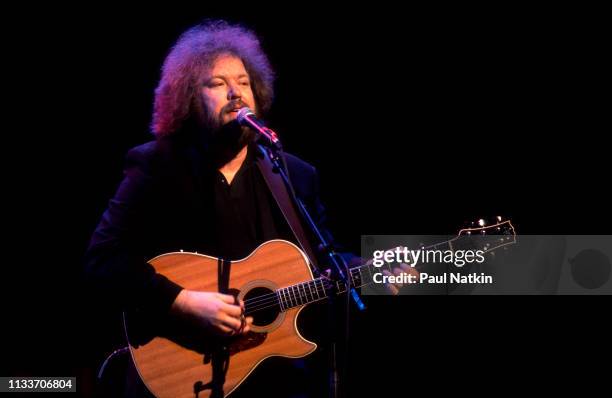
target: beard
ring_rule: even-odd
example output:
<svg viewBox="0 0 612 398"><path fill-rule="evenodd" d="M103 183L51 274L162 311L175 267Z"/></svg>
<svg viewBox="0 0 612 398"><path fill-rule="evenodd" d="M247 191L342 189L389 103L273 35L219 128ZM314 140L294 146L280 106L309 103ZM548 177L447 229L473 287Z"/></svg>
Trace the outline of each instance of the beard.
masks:
<svg viewBox="0 0 612 398"><path fill-rule="evenodd" d="M213 146L239 150L250 143L255 141L256 133L248 127L240 125L235 119L220 126L220 127L209 130L211 135L210 142Z"/></svg>
<svg viewBox="0 0 612 398"><path fill-rule="evenodd" d="M210 110L206 110L202 118L201 118L205 126L209 129L214 132L220 130L225 125L231 123L235 118L230 117L235 109L239 108L248 107L242 100L238 100L228 102L224 107L222 107L218 113L211 112ZM227 117L230 121L225 121Z"/></svg>
<svg viewBox="0 0 612 398"><path fill-rule="evenodd" d="M236 119L225 123L224 116L231 113L232 110L235 109L236 103L232 102L223 107L219 113L215 115L209 113L201 119L204 123L202 132L205 136L209 153L216 167L219 167L225 164L235 157L245 146L255 141L256 137L256 133L248 127L240 125ZM246 106L241 103L240 105Z"/></svg>

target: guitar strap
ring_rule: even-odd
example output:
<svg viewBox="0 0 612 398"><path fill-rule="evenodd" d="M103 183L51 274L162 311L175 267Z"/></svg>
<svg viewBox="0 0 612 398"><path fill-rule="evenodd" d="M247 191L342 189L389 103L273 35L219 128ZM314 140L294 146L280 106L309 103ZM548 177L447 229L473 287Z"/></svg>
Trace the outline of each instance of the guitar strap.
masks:
<svg viewBox="0 0 612 398"><path fill-rule="evenodd" d="M210 352L205 352L203 361L204 365L210 363L212 368L212 380L204 385L200 380L194 384L194 393L197 398L200 392L210 389L211 391L210 398L223 398L225 394L223 388L225 383L226 375L229 366L230 356L228 344L224 339L220 338L211 346ZM219 257L217 265L218 267L218 275L217 279L219 292L225 294L229 294L229 285L231 266L231 261Z"/></svg>
<svg viewBox="0 0 612 398"><path fill-rule="evenodd" d="M298 215L294 201L291 198L287 188L280 174L275 170L272 162L266 149L257 144L258 151L264 156L256 156L257 160L257 165L270 191L299 244L304 251L309 260L312 269L316 272L319 270L315 253L308 239L301 221L301 219Z"/></svg>
<svg viewBox="0 0 612 398"><path fill-rule="evenodd" d="M231 265L231 261L219 257L218 262L218 279L217 277L218 285L218 291L224 294L228 294Z"/></svg>

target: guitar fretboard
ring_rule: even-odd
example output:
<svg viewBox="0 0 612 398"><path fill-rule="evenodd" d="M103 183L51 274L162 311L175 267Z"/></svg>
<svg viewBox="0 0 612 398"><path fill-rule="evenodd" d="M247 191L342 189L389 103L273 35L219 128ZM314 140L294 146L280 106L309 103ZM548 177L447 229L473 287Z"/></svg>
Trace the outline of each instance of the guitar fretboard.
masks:
<svg viewBox="0 0 612 398"><path fill-rule="evenodd" d="M315 279L276 290L274 294L273 305L280 307L281 312L327 298L330 291L336 293L344 293L347 289L345 283L333 281L324 276ZM467 236L459 236L449 240L428 246L422 246L420 250L429 250L452 251L470 249L481 250L485 253L491 252L501 247L514 243L515 235L492 235L490 239L480 238L477 245ZM387 262L381 267L377 267L371 264L366 264L349 269L349 280L351 287L358 288L373 283L373 275L386 269L393 274L393 265ZM255 311L263 307L256 305L250 308L246 306L247 313ZM420 271L425 264L418 264L415 268Z"/></svg>

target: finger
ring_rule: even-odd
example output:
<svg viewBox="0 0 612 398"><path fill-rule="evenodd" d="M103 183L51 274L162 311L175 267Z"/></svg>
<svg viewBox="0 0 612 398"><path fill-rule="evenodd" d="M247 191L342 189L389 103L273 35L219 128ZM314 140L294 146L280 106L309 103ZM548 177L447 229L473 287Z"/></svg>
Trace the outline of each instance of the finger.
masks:
<svg viewBox="0 0 612 398"><path fill-rule="evenodd" d="M407 283L414 283L418 282L419 272L414 268L406 264L400 264L400 267L404 273L411 276L411 278L407 279Z"/></svg>
<svg viewBox="0 0 612 398"><path fill-rule="evenodd" d="M393 271L394 275L400 277L404 273L403 270L398 267L397 267L393 269ZM399 281L395 283L396 287L401 288L403 287L403 282L401 282L401 278L398 278Z"/></svg>
<svg viewBox="0 0 612 398"><path fill-rule="evenodd" d="M217 327L217 331L221 334L225 334L225 335L234 333L234 329L231 328L224 325L218 325Z"/></svg>
<svg viewBox="0 0 612 398"><path fill-rule="evenodd" d="M245 304L243 300L239 300L239 304L241 309L241 312L244 313L245 309Z"/></svg>
<svg viewBox="0 0 612 398"><path fill-rule="evenodd" d="M395 285L388 283L384 285L388 293L389 293L392 295L397 295L399 294L399 290Z"/></svg>
<svg viewBox="0 0 612 398"><path fill-rule="evenodd" d="M251 329L251 328L253 321L253 317L246 317L243 326L242 332L243 334L248 333Z"/></svg>
<svg viewBox="0 0 612 398"><path fill-rule="evenodd" d="M417 279L420 274L415 268L405 264L401 264L400 267L402 267L403 270L410 275L414 275Z"/></svg>
<svg viewBox="0 0 612 398"><path fill-rule="evenodd" d="M228 304L234 304L235 302L235 298L234 296L220 293L218 293L217 296L220 299L224 302Z"/></svg>
<svg viewBox="0 0 612 398"><path fill-rule="evenodd" d="M222 307L222 311L231 316L236 318L240 317L243 311L241 307L237 305L228 304L224 304Z"/></svg>
<svg viewBox="0 0 612 398"><path fill-rule="evenodd" d="M242 322L238 319L228 316L222 319L223 325L224 325L229 327L236 331L240 329Z"/></svg>
<svg viewBox="0 0 612 398"><path fill-rule="evenodd" d="M393 276L393 274L389 271L387 270L383 270L382 272L384 276ZM389 285L390 283L388 282L386 283L385 284L385 285Z"/></svg>
<svg viewBox="0 0 612 398"><path fill-rule="evenodd" d="M398 276L401 274L401 270L396 269L398 268L393 268L392 271L394 272L383 270L383 274L385 275L392 276ZM391 283L390 282L387 284L392 284L399 288L400 288L403 286L401 282L397 282Z"/></svg>
<svg viewBox="0 0 612 398"><path fill-rule="evenodd" d="M392 295L396 295L400 292L399 291L393 284L389 283L385 283L384 286L388 293L389 293ZM387 276L391 276L394 275L390 272L386 270L383 270L382 273Z"/></svg>

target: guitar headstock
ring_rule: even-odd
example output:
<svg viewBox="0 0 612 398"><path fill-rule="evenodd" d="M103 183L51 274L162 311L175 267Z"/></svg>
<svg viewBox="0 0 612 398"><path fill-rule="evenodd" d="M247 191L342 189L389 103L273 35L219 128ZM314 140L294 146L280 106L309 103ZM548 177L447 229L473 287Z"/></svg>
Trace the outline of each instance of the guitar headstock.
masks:
<svg viewBox="0 0 612 398"><path fill-rule="evenodd" d="M510 220L504 220L501 216L497 216L494 220L488 221L484 219L480 219L476 222L472 222L470 226L459 231L455 239L473 237L478 239L473 239L480 250L487 252L516 243L516 231Z"/></svg>

